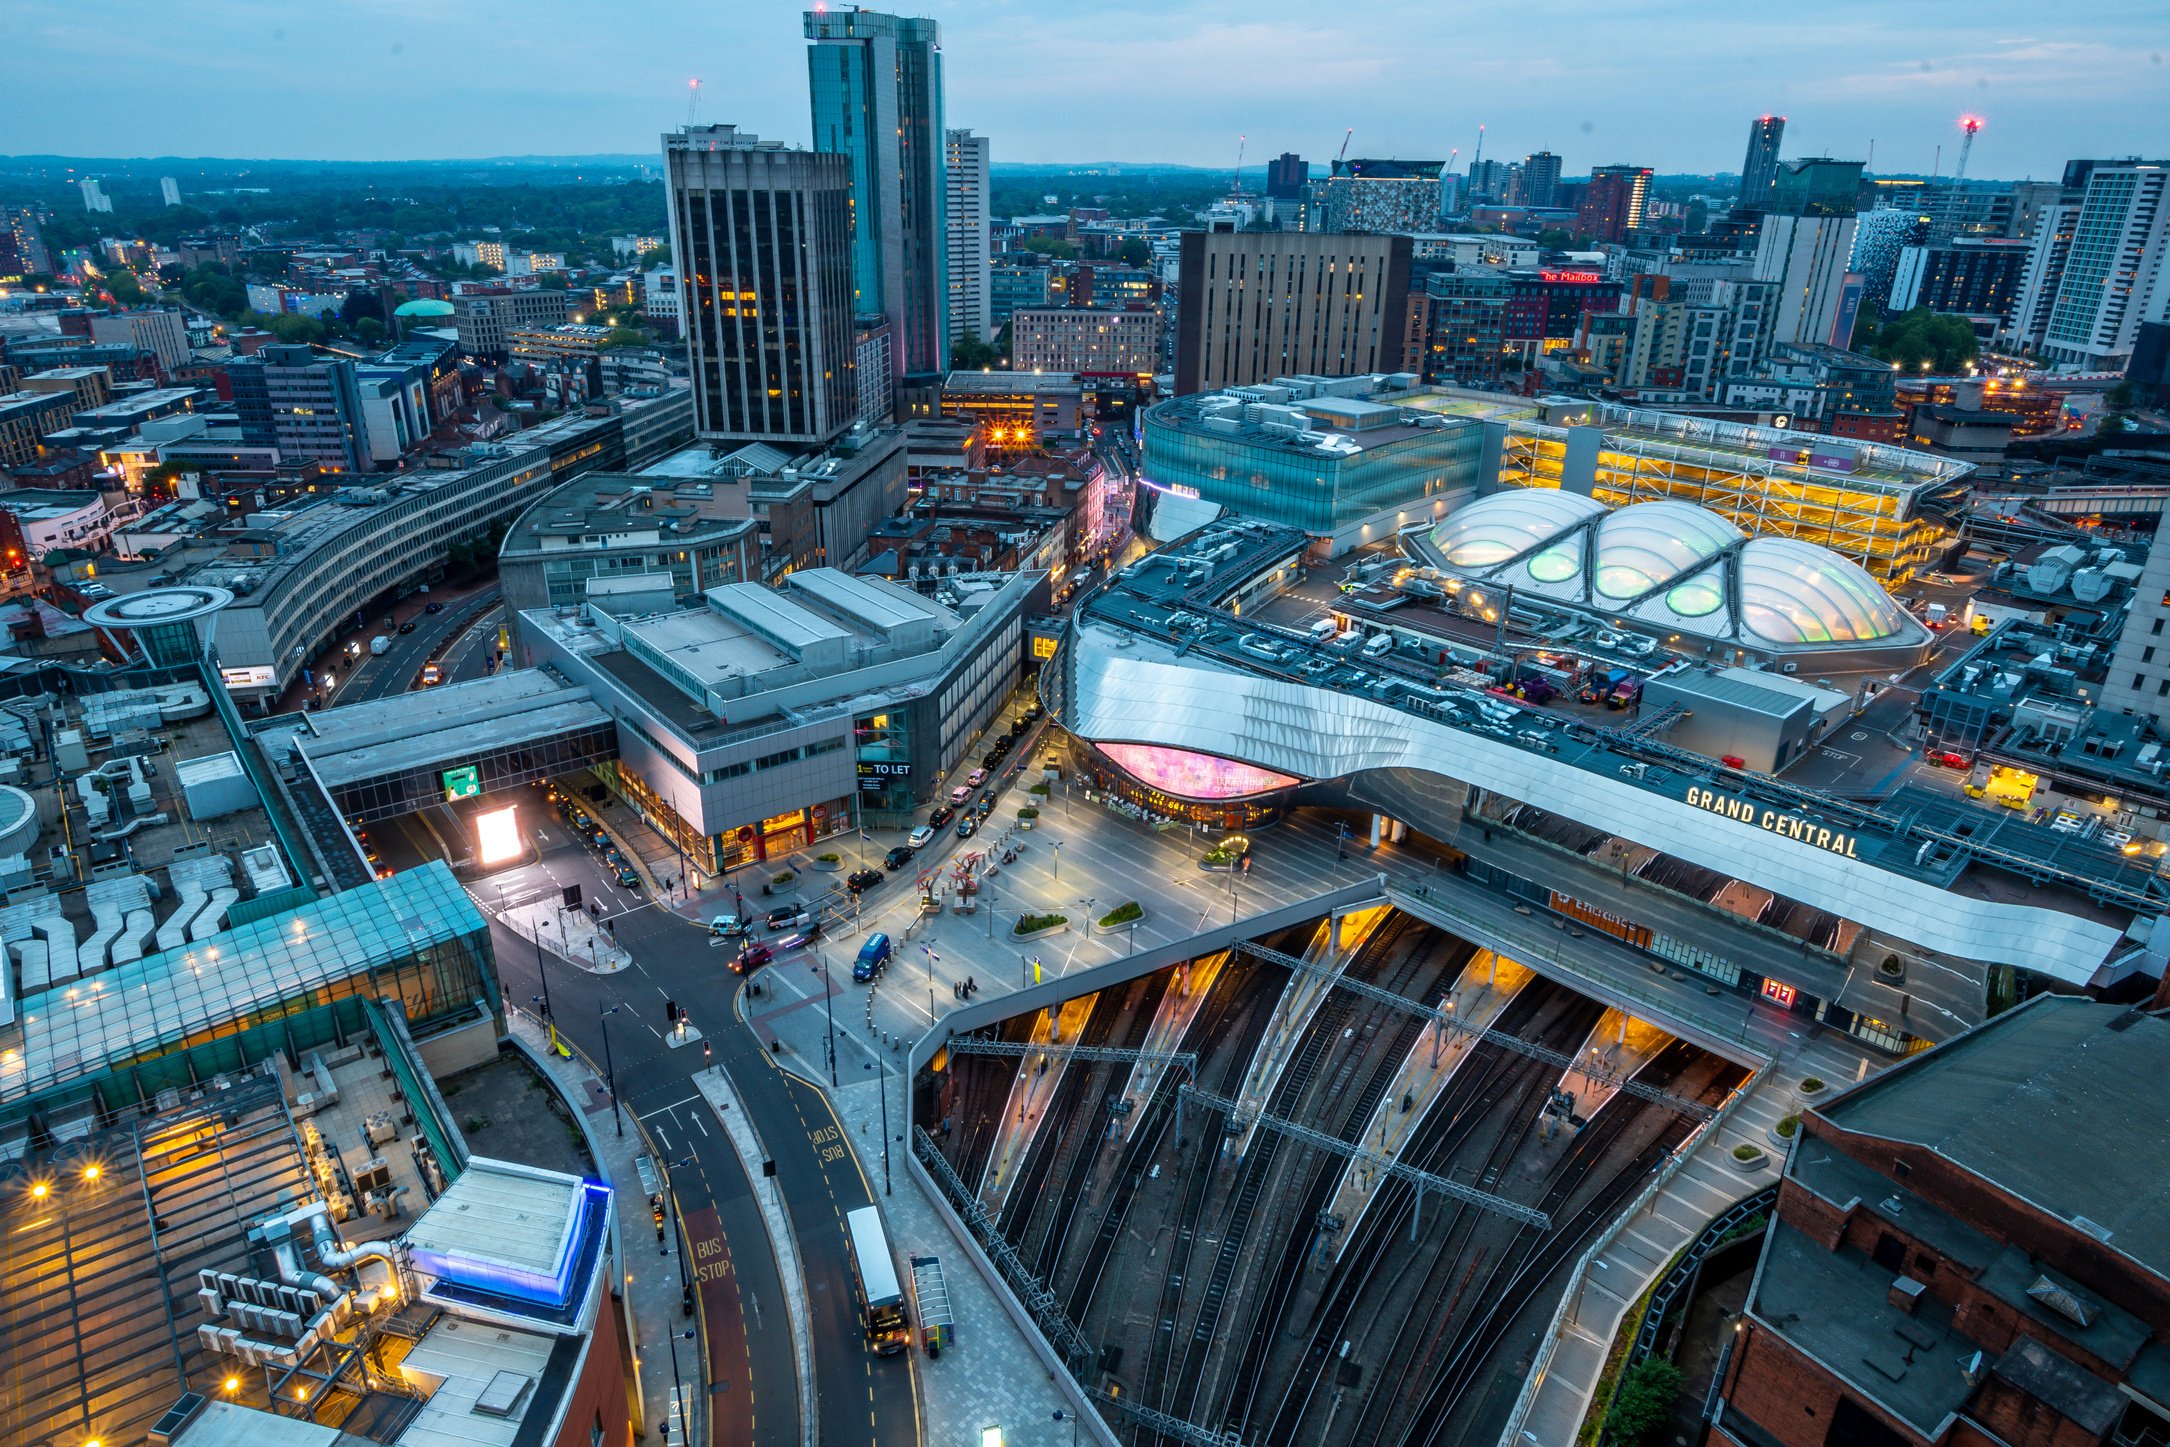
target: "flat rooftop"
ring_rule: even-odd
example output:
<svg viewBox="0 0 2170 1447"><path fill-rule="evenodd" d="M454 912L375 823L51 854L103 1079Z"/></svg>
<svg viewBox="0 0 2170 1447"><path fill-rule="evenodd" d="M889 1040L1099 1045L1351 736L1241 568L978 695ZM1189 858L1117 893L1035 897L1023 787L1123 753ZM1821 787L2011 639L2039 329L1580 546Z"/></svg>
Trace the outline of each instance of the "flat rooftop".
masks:
<svg viewBox="0 0 2170 1447"><path fill-rule="evenodd" d="M2170 1069L2170 1019L2068 996L2040 996L1820 1107L1819 1114L1845 1130L1921 1146L2053 1216L2076 1223L2158 1280L2170 1280L2170 1125L2153 1112L2133 1110L2134 1090Z"/></svg>
<svg viewBox="0 0 2170 1447"><path fill-rule="evenodd" d="M554 734L612 727L611 717L584 688L566 684L537 669L505 670L481 679L417 690L306 715L299 742L328 790L440 762L462 761Z"/></svg>

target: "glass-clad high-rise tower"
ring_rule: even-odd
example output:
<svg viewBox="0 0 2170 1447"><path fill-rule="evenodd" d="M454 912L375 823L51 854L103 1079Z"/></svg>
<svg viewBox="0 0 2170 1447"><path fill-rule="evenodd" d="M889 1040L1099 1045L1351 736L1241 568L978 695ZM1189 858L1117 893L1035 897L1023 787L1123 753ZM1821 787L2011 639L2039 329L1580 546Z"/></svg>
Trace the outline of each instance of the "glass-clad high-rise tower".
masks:
<svg viewBox="0 0 2170 1447"><path fill-rule="evenodd" d="M1766 204L1777 175L1786 117L1766 114L1753 121L1743 164L1740 191L1740 203L1743 207L1760 210Z"/></svg>
<svg viewBox="0 0 2170 1447"><path fill-rule="evenodd" d="M842 9L805 12L814 150L848 156L853 190L853 273L858 313L884 315L892 324L898 373L908 375L938 372L948 366L947 290L943 103L939 30L934 20L902 18L866 10Z"/></svg>

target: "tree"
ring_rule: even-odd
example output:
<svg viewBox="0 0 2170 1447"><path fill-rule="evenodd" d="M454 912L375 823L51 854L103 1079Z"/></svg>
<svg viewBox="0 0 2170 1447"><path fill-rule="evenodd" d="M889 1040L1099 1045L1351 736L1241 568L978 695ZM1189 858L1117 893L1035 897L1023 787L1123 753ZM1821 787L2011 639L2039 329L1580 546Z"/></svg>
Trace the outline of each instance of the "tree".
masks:
<svg viewBox="0 0 2170 1447"><path fill-rule="evenodd" d="M1022 249L1060 259L1074 259L1080 254L1077 244L1064 238L1036 236L1026 239L1022 244Z"/></svg>
<svg viewBox="0 0 2170 1447"><path fill-rule="evenodd" d="M1881 321L1872 339L1865 344L1870 354L1908 371L1931 370L1950 374L1973 360L1978 352L1978 342L1972 324L1964 317L1936 313L1919 306L1895 318Z"/></svg>
<svg viewBox="0 0 2170 1447"><path fill-rule="evenodd" d="M1563 229L1554 228L1540 231L1535 239L1540 248L1551 250L1565 250L1573 245L1575 238L1571 233Z"/></svg>
<svg viewBox="0 0 2170 1447"><path fill-rule="evenodd" d="M599 351L625 347L646 345L649 340L647 332L640 328L618 325L613 327L598 345Z"/></svg>
<svg viewBox="0 0 2170 1447"><path fill-rule="evenodd" d="M1144 267L1151 258L1151 247L1143 237L1129 237L1120 244L1117 257L1126 265L1134 267Z"/></svg>
<svg viewBox="0 0 2170 1447"><path fill-rule="evenodd" d="M118 305L135 306L143 304L147 297L136 275L126 268L116 266L103 275L104 288Z"/></svg>
<svg viewBox="0 0 2170 1447"><path fill-rule="evenodd" d="M974 331L969 329L953 341L950 366L954 370L974 370L999 365L1003 354L993 345L985 341Z"/></svg>
<svg viewBox="0 0 2170 1447"><path fill-rule="evenodd" d="M353 328L356 339L365 346L373 348L382 344L386 334L385 324L373 316L363 316L353 323Z"/></svg>
<svg viewBox="0 0 2170 1447"><path fill-rule="evenodd" d="M324 341L327 331L318 319L298 314L282 314L266 318L262 323L279 342L312 344Z"/></svg>
<svg viewBox="0 0 2170 1447"><path fill-rule="evenodd" d="M565 291L569 289L569 282L564 273L552 271L544 275L539 282L539 288L546 290Z"/></svg>
<svg viewBox="0 0 2170 1447"><path fill-rule="evenodd" d="M1665 1427L1682 1384L1682 1374L1671 1362L1648 1356L1622 1374L1605 1419L1605 1429L1621 1447L1641 1447Z"/></svg>

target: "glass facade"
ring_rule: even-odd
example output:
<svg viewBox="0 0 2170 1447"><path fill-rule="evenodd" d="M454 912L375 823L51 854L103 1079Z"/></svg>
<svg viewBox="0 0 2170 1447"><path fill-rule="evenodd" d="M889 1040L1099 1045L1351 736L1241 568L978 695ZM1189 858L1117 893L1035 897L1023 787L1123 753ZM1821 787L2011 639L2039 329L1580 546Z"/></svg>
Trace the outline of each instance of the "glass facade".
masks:
<svg viewBox="0 0 2170 1447"><path fill-rule="evenodd" d="M607 723L497 749L471 761L479 774L479 792L487 793L554 778L579 769L595 767L618 753L616 725ZM332 788L331 792L342 813L365 822L411 813L446 799L446 762L439 761Z"/></svg>
<svg viewBox="0 0 2170 1447"><path fill-rule="evenodd" d="M446 865L435 863L242 925L209 939L155 954L22 1000L22 1047L0 1066L0 1103L11 1106L115 1069L134 1068L168 1056L197 1054L218 1043L347 999L397 998L417 1029L464 1013L478 1005L496 1014L502 1006L486 924ZM192 1075L250 1064L248 1049L237 1047L229 1060L218 1050L176 1063L168 1084L187 1085Z"/></svg>
<svg viewBox="0 0 2170 1447"><path fill-rule="evenodd" d="M890 710L858 716L854 725L859 800L862 810L897 815L910 813L914 806L912 767L913 731L909 708L901 705Z"/></svg>
<svg viewBox="0 0 2170 1447"><path fill-rule="evenodd" d="M1475 488L1484 436L1477 423L1423 430L1412 436L1337 455L1258 428L1224 433L1161 419L1157 408L1146 414L1143 455L1146 484L1218 504L1250 517L1326 535L1384 513Z"/></svg>

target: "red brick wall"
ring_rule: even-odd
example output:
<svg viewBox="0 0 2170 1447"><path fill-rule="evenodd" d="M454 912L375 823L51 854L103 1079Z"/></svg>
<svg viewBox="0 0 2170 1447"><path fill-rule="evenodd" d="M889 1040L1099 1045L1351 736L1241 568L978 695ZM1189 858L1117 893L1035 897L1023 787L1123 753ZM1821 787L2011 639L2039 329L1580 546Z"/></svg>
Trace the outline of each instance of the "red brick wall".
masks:
<svg viewBox="0 0 2170 1447"><path fill-rule="evenodd" d="M1750 1320L1732 1360L1725 1412L1745 1416L1783 1447L1824 1447L1838 1399L1845 1394L1828 1372ZM1856 1399L1859 1404L1876 1415L1907 1441L1926 1444L1926 1440L1876 1409L1873 1405ZM1724 1440L1714 1434L1707 1440L1714 1444Z"/></svg>
<svg viewBox="0 0 2170 1447"><path fill-rule="evenodd" d="M569 1392L569 1400L554 1447L590 1447L598 1421L603 1429L602 1447L632 1447L633 1441L628 1402L628 1382L618 1345L625 1334L618 1300L606 1292L585 1356Z"/></svg>
<svg viewBox="0 0 2170 1447"><path fill-rule="evenodd" d="M2013 1447L2096 1447L2101 1440L2060 1415L2057 1411L1992 1376L1985 1380L1969 1410L1998 1441Z"/></svg>

